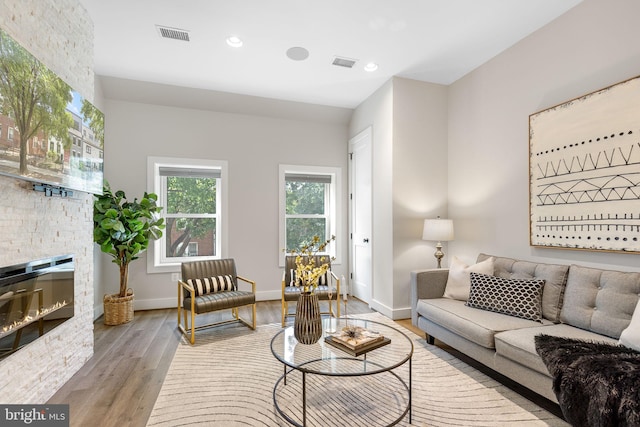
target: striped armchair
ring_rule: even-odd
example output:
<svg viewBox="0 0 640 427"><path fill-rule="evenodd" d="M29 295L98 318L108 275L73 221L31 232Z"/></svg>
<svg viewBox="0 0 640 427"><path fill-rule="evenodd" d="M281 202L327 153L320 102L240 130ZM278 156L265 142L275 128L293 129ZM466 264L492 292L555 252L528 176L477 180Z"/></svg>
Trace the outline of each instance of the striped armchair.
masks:
<svg viewBox="0 0 640 427"><path fill-rule="evenodd" d="M295 317L295 313L289 311L289 302L297 302L302 288L298 286L293 277L296 269L295 260L295 256L289 255L285 257L285 266L282 278L282 325L284 328L287 317ZM325 276L320 279L320 282L314 292L317 294L320 301L327 301L328 305L328 310L320 313L323 314L328 314L334 317L340 317L340 279L329 269ZM316 255L316 266L328 261L320 261L321 255ZM334 300L337 308L334 314L333 305Z"/></svg>
<svg viewBox="0 0 640 427"><path fill-rule="evenodd" d="M195 331L202 329L238 321L255 330L256 325L256 282L237 275L234 259L220 259L218 260L211 260L187 262L181 264L182 278L178 283L178 326L181 331L189 340L191 344L195 344ZM233 319L197 326L195 325L196 315L225 309L231 309ZM238 307L251 306L252 318L250 322L240 317ZM251 290L240 290L238 285L240 281L250 284ZM184 325L182 321L182 314L184 318Z"/></svg>

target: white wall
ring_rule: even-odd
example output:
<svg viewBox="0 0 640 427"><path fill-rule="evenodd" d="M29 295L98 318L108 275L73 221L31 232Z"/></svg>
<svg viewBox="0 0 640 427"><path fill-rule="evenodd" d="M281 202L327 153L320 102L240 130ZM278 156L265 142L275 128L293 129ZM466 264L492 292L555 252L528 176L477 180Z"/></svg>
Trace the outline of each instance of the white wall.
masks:
<svg viewBox="0 0 640 427"><path fill-rule="evenodd" d="M454 219L456 240L449 245L449 252L471 263L480 252L546 262L576 263L611 269L640 270L638 254L609 253L556 249L538 249L529 246L528 185L528 116L533 113L635 76L640 74L640 33L640 2L633 0L586 0L575 8L450 86L448 119L449 123L449 214Z"/></svg>
<svg viewBox="0 0 640 427"><path fill-rule="evenodd" d="M347 147L348 135L346 121L327 120L323 115L322 122L278 118L272 109L269 117L252 114L229 113L107 99L105 109L105 175L113 189L123 189L129 197L140 196L147 188L147 156L202 158L228 161L229 183L229 252L226 256L235 258L239 274L257 281L257 299L280 299L282 269L278 267L278 258L282 248L278 240L278 164L329 166L342 168L343 198L347 195ZM177 286L169 274L146 274L146 253L140 260L131 264L129 281L136 295L135 304L136 310L176 306ZM102 280L105 293L117 292L118 270L104 255ZM180 95L180 88L153 85L158 93L169 89L177 100L185 101ZM345 221L342 235L337 238L343 254L347 254L347 225ZM334 266L338 275L347 274L348 260L344 255L343 264ZM346 219L347 205L344 201L342 216ZM303 111L307 106L299 103L296 108ZM149 83L140 83L141 88L149 88ZM136 85L128 82L129 87L135 90ZM105 89L105 97L109 98L110 92ZM318 106L308 106L315 111Z"/></svg>
<svg viewBox="0 0 640 427"><path fill-rule="evenodd" d="M447 217L447 164L442 159L447 159L447 86L433 84L395 77L393 81L393 259L393 284L394 318L410 318L410 272L417 269L437 267L434 255L436 242L421 241L424 218ZM443 243L445 253L447 253L446 243Z"/></svg>
<svg viewBox="0 0 640 427"><path fill-rule="evenodd" d="M373 141L373 234L372 238L373 262L373 298L371 307L394 319L410 317L409 295L410 271L420 268L435 267L434 245L421 240L423 218L446 216L447 185L446 160L447 153L446 100L447 90L444 86L394 77L355 109L350 126L350 136L354 136L367 127L372 125Z"/></svg>

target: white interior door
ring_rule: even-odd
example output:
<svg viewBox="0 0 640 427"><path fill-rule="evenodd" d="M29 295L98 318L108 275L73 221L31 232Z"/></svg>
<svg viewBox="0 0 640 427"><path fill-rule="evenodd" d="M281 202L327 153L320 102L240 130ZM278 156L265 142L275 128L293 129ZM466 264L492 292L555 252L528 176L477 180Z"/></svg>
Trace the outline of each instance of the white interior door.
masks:
<svg viewBox="0 0 640 427"><path fill-rule="evenodd" d="M350 244L350 294L370 305L372 297L372 242L371 238L372 232L372 137L371 126L349 141L350 167L349 178Z"/></svg>

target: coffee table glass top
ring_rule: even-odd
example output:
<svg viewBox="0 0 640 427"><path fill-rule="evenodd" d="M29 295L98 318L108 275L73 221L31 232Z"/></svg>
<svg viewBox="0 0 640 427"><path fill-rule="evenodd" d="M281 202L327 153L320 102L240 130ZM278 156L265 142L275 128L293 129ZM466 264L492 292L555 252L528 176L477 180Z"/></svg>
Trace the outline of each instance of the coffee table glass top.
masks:
<svg viewBox="0 0 640 427"><path fill-rule="evenodd" d="M301 371L323 375L347 376L354 375L367 375L390 370L403 364L412 357L413 349L413 343L409 337L393 327L377 322L365 319L325 318L323 322L323 335L317 343L308 345L301 344L295 339L293 326L287 327L277 333L272 340L271 345L272 352L277 359L286 365ZM390 339L390 343L356 357L325 342L325 337L334 331L338 331L347 326L359 326L371 331L375 331Z"/></svg>

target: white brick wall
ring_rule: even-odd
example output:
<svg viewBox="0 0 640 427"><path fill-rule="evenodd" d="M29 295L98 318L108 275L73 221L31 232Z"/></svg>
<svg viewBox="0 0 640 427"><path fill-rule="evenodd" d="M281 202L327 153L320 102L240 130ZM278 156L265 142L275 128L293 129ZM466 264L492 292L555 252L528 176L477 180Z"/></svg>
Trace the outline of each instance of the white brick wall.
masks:
<svg viewBox="0 0 640 427"><path fill-rule="evenodd" d="M75 190L73 198L48 197L31 189L31 184L21 180L0 176L0 267L56 255L71 254L75 255L75 316L51 332L0 362L0 394L2 403L16 403L31 404L44 403L93 355L93 283L92 196ZM0 26L4 30L89 101L94 100L93 49L93 25L87 13L77 0L0 0Z"/></svg>

